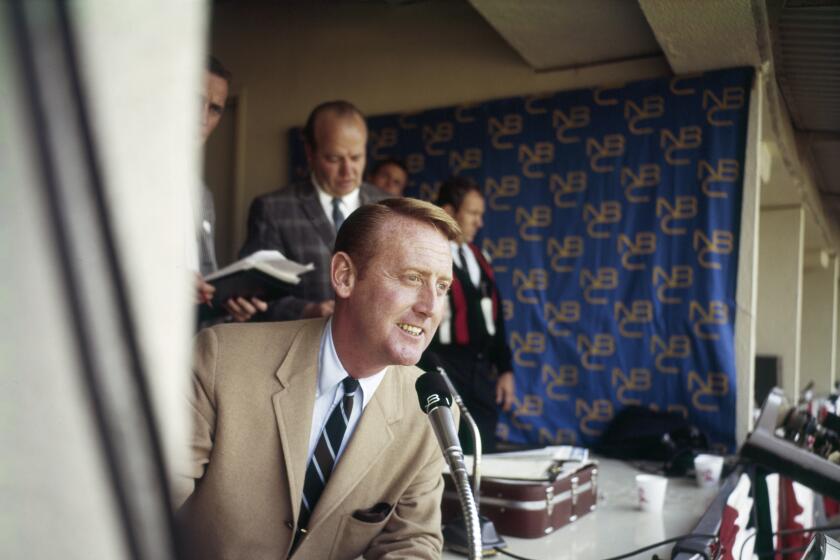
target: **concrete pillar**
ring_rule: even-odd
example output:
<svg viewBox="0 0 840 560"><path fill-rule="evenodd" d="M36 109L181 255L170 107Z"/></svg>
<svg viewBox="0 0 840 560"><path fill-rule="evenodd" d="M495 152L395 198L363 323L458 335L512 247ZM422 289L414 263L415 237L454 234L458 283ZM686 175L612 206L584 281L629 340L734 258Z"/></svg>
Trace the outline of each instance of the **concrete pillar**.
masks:
<svg viewBox="0 0 840 560"><path fill-rule="evenodd" d="M803 282L803 308L801 342L802 351L800 365L802 386L811 381L815 383L814 389L817 395L826 395L833 385L837 332L837 258L822 251L806 252Z"/></svg>
<svg viewBox="0 0 840 560"><path fill-rule="evenodd" d="M833 313L830 358L830 366L829 389L833 389L840 379L837 374L838 352L837 339L840 332L840 313L838 313L838 306L840 303L840 256L833 254L831 260L832 277L831 296L831 308Z"/></svg>
<svg viewBox="0 0 840 560"><path fill-rule="evenodd" d="M831 325L832 331L830 338L830 364L827 390L832 390L840 378L837 375L838 350L837 341L840 330L840 313L838 313L838 306L840 303L840 256L833 254L830 259L830 267L832 279L830 290L830 302L829 306L832 313Z"/></svg>
<svg viewBox="0 0 840 560"><path fill-rule="evenodd" d="M762 208L760 230L758 305L757 314L757 354L774 355L780 357L780 385L789 398L796 399L800 390L800 368L802 309L805 216L803 205L782 205Z"/></svg>
<svg viewBox="0 0 840 560"><path fill-rule="evenodd" d="M758 278L760 206L762 181L771 163L769 153L762 148L765 95L765 75L759 72L753 83L750 100L750 108L744 170L736 297L737 306L735 312L736 396L736 424L735 429L737 446L743 443L752 427L753 394L756 345L756 321Z"/></svg>

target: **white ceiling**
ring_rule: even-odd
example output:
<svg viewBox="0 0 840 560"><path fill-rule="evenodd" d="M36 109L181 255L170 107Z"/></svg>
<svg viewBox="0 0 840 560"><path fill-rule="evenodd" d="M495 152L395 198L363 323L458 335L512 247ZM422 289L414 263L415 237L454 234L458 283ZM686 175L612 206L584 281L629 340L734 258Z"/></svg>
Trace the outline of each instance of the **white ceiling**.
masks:
<svg viewBox="0 0 840 560"><path fill-rule="evenodd" d="M471 4L506 41L536 70L558 69L655 55L664 52L676 75L726 67L759 65L760 61L756 40L756 27L750 2L743 0L573 0L530 0L526 2L506 0L468 0Z"/></svg>
<svg viewBox="0 0 840 560"><path fill-rule="evenodd" d="M509 43L530 66L538 71L556 70L660 55L661 49L638 4L628 0L530 0L526 2L506 0L470 0L471 4L500 35Z"/></svg>

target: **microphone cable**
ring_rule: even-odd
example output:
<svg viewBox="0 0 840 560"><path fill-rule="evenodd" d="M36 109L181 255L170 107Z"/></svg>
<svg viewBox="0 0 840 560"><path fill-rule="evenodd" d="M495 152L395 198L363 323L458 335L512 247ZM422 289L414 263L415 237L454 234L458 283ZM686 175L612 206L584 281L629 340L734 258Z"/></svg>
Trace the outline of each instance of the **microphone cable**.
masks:
<svg viewBox="0 0 840 560"><path fill-rule="evenodd" d="M714 539L715 542L719 542L719 535L695 533L690 533L683 535L671 538L648 545L620 555L607 558L602 560L622 560L661 546L690 538L707 538ZM773 536L819 531L837 530L840 529L840 524L833 525L813 526L808 528L796 529L786 529L772 533ZM762 553L754 553L760 557L770 557L776 554L803 551L808 547L802 547L800 548L779 550ZM518 560L536 560L531 558L518 555L498 547L494 547L495 551L500 554ZM735 560L740 560L746 543L757 534L754 532L746 537Z"/></svg>
<svg viewBox="0 0 840 560"><path fill-rule="evenodd" d="M719 540L717 535L697 533L689 533L654 543L617 556L610 557L603 560L622 560L661 546L690 538L703 538L714 539L716 543ZM497 553L519 560L535 560L530 558L517 555L495 546L494 549Z"/></svg>

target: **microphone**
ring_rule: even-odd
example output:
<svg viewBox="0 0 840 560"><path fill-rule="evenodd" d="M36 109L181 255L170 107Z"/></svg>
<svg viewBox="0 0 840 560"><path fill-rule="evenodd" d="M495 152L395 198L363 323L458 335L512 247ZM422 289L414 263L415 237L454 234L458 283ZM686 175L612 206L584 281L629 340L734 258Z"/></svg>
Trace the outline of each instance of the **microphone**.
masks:
<svg viewBox="0 0 840 560"><path fill-rule="evenodd" d="M450 456L460 455L463 464L463 455L455 426L454 417L451 410L453 399L443 378L436 372L426 372L417 379L415 385L421 408L428 416L440 446L448 463Z"/></svg>
<svg viewBox="0 0 840 560"><path fill-rule="evenodd" d="M438 372L431 371L425 373L418 378L415 385L419 400L420 407L428 416L437 439L454 480L466 525L468 541L468 555L471 560L482 558L482 544L478 512L471 489L462 451L455 427L454 418L451 409L452 397L443 378Z"/></svg>

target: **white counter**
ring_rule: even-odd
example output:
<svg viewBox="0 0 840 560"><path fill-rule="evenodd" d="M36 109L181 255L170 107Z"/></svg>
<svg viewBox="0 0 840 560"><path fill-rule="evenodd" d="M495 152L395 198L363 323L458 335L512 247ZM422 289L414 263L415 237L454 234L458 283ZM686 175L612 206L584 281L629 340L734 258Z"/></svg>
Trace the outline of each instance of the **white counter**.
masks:
<svg viewBox="0 0 840 560"><path fill-rule="evenodd" d="M691 532L695 525L715 496L716 490L702 490L696 486L693 478L669 478L664 511L660 514L643 513L639 510L634 477L641 472L626 463L610 459L598 459L599 464L597 509L549 535L536 539L520 539L504 536L508 552L536 560L597 560L619 555L652 543ZM641 559L650 559L655 552L662 558L670 558L670 544L637 556ZM450 551L444 551L443 559L462 559L466 557ZM507 556L495 555L502 560Z"/></svg>

